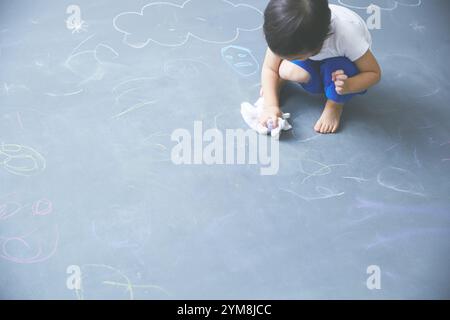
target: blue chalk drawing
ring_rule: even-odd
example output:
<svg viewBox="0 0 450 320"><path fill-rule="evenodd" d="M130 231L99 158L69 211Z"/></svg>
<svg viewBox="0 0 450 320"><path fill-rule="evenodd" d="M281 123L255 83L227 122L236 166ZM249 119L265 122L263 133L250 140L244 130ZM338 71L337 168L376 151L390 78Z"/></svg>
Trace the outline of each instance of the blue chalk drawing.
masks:
<svg viewBox="0 0 450 320"><path fill-rule="evenodd" d="M222 48L221 53L222 57L229 66L236 72L242 76L247 77L253 75L259 71L260 67L258 62L255 58L250 50L246 48L237 46L229 46Z"/></svg>

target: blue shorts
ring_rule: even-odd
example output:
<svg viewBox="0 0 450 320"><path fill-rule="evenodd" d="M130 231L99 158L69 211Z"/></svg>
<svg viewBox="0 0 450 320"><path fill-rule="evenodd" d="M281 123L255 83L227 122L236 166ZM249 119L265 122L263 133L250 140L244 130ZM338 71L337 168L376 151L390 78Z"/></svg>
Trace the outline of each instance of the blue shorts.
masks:
<svg viewBox="0 0 450 320"><path fill-rule="evenodd" d="M335 84L332 80L332 73L339 70L343 70L348 77L352 77L360 73L357 67L352 61L345 57L334 57L336 58L331 58L320 61L307 60L303 61L299 60L290 61L299 66L308 72L311 78L309 82L305 84L301 84L304 89L309 92L315 94L320 94L324 93L327 98L337 103L342 104L346 103L356 95L366 94L367 90L360 93L341 95L336 92Z"/></svg>

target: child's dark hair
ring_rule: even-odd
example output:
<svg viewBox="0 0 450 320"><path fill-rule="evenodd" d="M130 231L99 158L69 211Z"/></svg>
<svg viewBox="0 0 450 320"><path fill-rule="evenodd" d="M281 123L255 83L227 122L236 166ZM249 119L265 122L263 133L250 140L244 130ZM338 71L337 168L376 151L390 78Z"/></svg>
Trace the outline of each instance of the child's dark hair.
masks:
<svg viewBox="0 0 450 320"><path fill-rule="evenodd" d="M265 19L264 26L264 31L266 40L271 51L280 56L286 57L298 54L312 54L319 50L330 33L331 15L331 11L328 5L328 0L270 0L264 14Z"/></svg>

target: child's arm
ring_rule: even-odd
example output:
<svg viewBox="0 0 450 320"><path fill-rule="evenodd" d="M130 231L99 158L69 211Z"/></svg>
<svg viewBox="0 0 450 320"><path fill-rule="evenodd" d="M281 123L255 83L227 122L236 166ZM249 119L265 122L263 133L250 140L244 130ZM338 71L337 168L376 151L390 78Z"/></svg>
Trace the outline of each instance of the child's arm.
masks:
<svg viewBox="0 0 450 320"><path fill-rule="evenodd" d="M359 59L354 62L358 68L360 72L359 74L353 77L349 78L346 76L342 70L336 71L333 75L333 80L335 83L337 93L342 94L357 93L366 90L379 82L381 78L381 69L376 59L370 50Z"/></svg>
<svg viewBox="0 0 450 320"><path fill-rule="evenodd" d="M264 98L264 112L260 119L260 123L265 126L271 118L276 128L278 124L278 119L281 115L281 112L279 104L279 89L280 83L279 70L282 60L269 49L267 51L262 69L262 78L261 82L262 86L262 90Z"/></svg>

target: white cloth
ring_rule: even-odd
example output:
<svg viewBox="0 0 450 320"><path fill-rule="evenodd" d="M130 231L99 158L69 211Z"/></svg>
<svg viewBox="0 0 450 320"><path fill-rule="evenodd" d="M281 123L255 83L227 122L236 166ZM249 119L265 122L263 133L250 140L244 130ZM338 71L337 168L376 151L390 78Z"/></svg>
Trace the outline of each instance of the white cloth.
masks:
<svg viewBox="0 0 450 320"><path fill-rule="evenodd" d="M332 35L326 40L320 52L309 59L319 61L329 58L338 57L346 57L354 62L363 56L370 48L372 44L372 38L367 26L363 19L358 14L347 8L336 5L329 5L332 13L331 26L331 31Z"/></svg>
<svg viewBox="0 0 450 320"><path fill-rule="evenodd" d="M241 113L244 120L250 128L256 131L261 134L266 135L271 134L272 138L279 139L281 131L286 131L292 129L292 127L287 120L290 118L290 114L288 113L283 114L283 117L278 119L278 127L276 128L270 129L260 124L259 120L264 108L264 101L261 97L253 106L251 103L245 102L241 104Z"/></svg>

